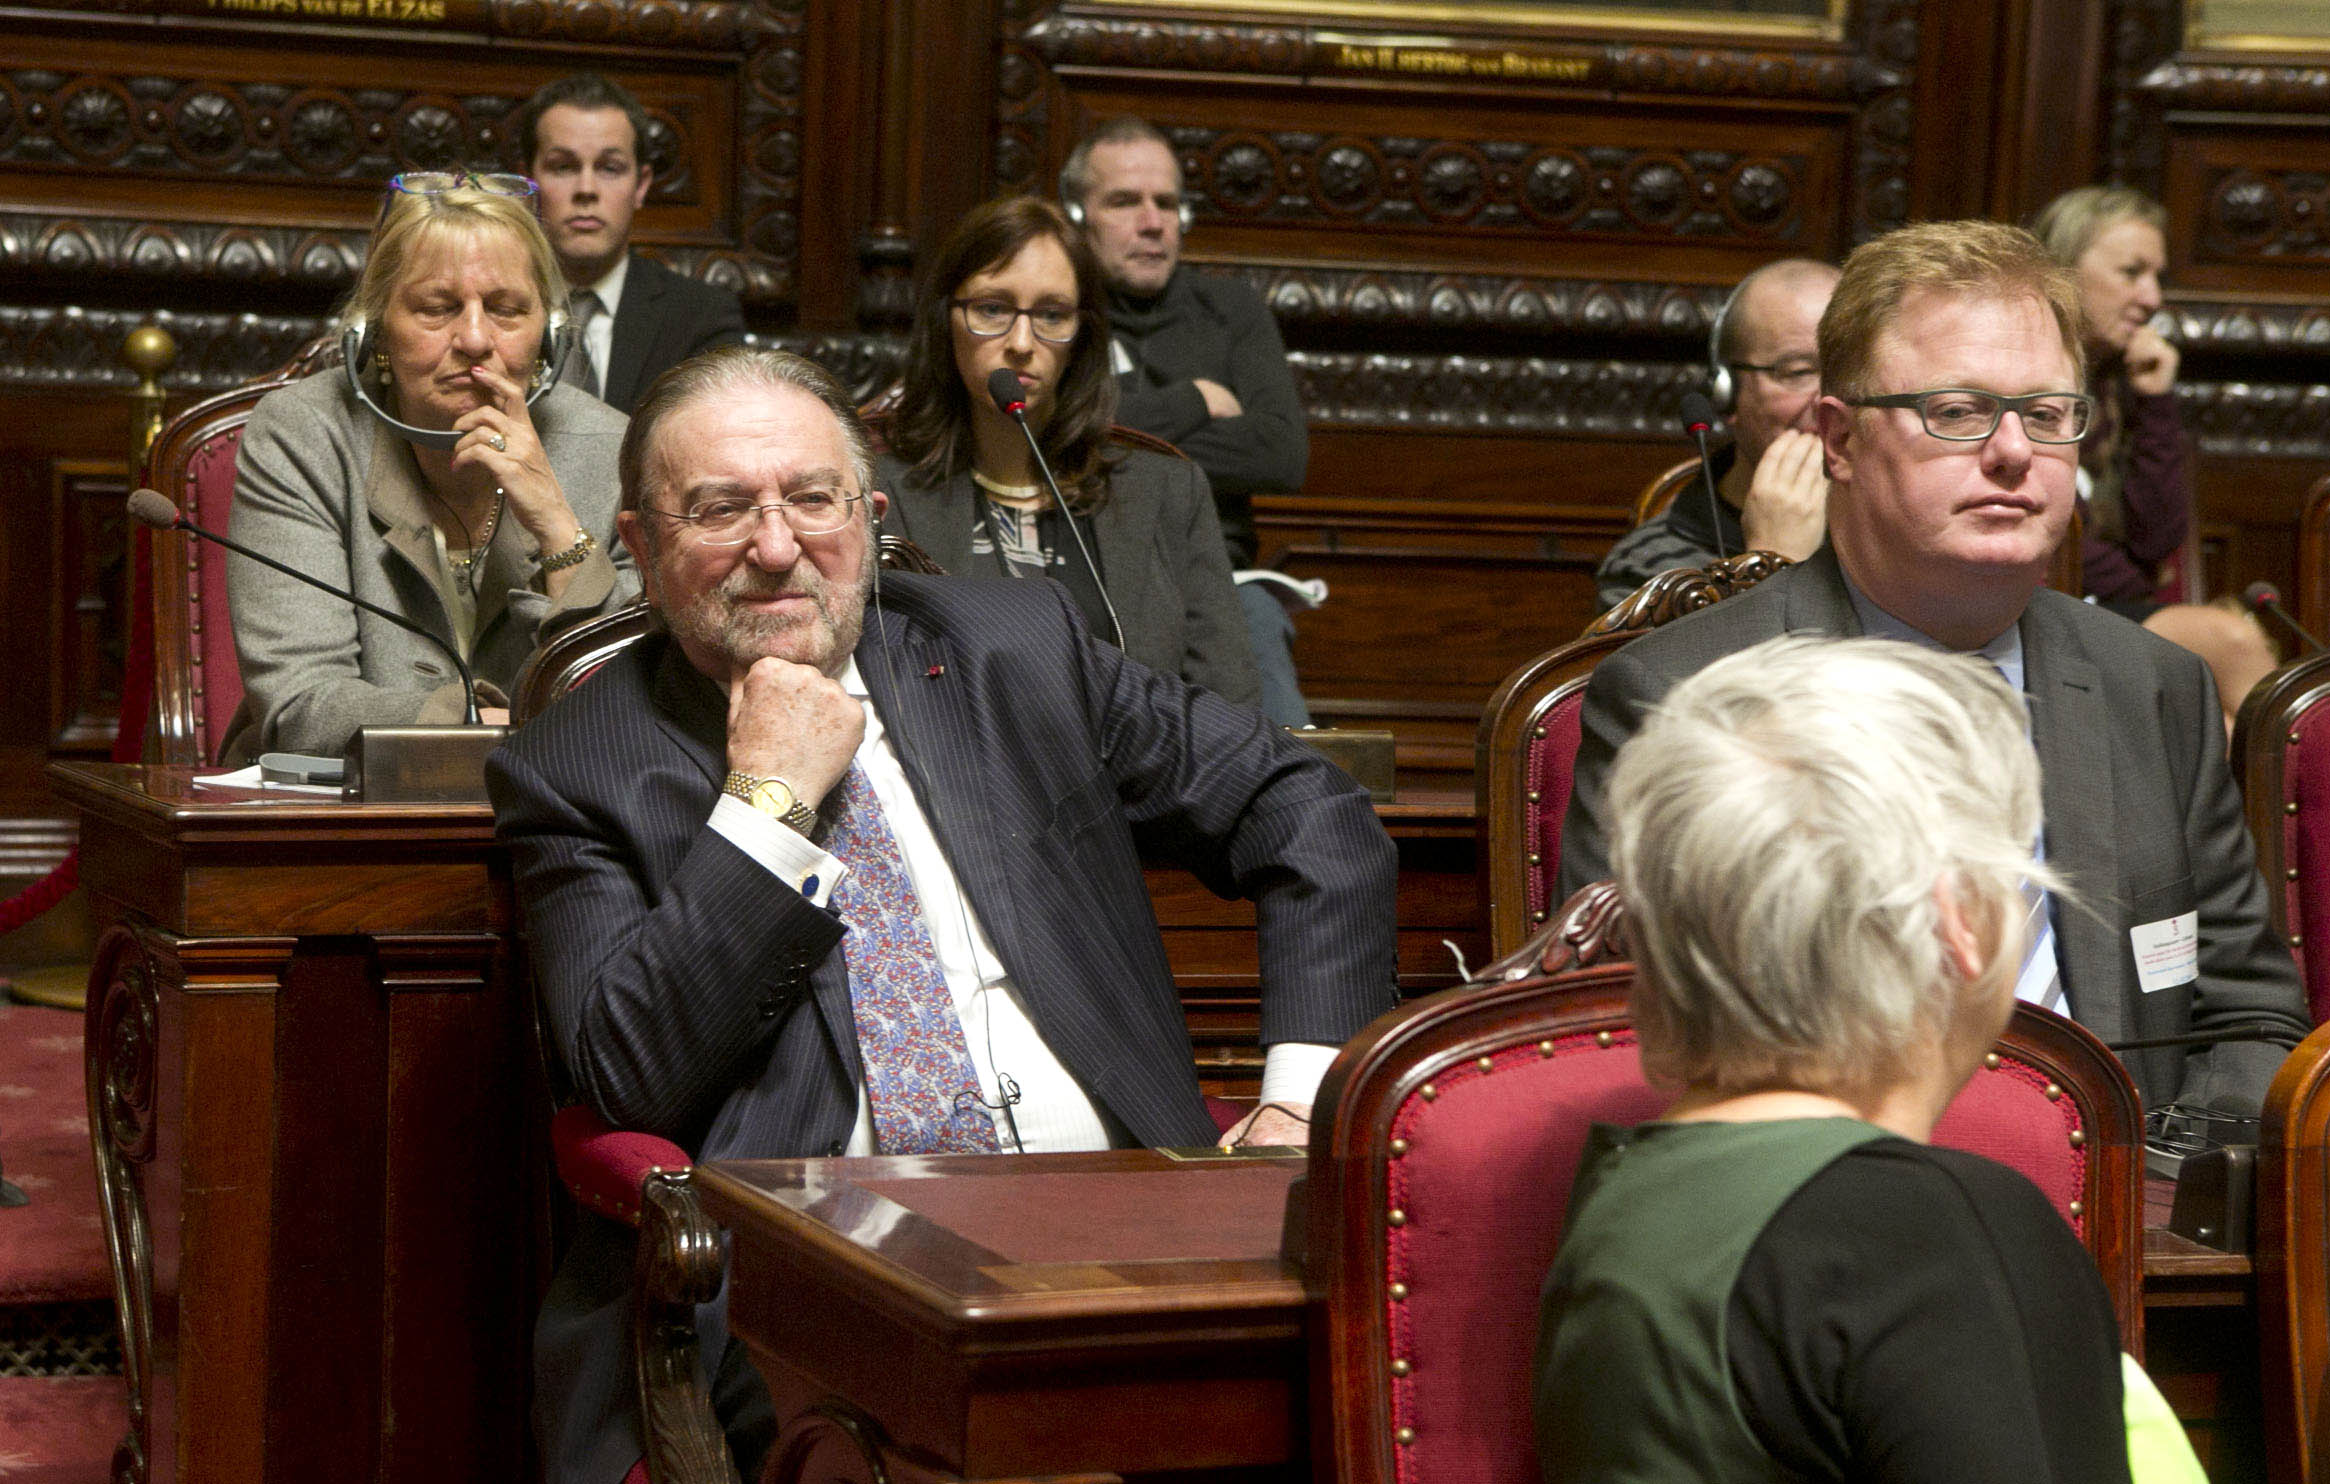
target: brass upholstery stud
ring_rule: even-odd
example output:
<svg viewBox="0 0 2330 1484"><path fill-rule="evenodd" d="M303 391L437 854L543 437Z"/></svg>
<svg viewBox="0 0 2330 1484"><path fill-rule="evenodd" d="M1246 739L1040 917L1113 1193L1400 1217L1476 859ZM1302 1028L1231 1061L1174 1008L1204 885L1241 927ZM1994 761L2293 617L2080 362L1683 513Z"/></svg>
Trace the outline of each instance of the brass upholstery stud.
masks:
<svg viewBox="0 0 2330 1484"><path fill-rule="evenodd" d="M1389 1148L1392 1156L1397 1157L1404 1155L1408 1151L1409 1145L1405 1138L1396 1138L1391 1141Z"/></svg>
<svg viewBox="0 0 2330 1484"><path fill-rule="evenodd" d="M2285 872L2286 879L2293 881L2298 880L2300 874L2298 869L2294 867L2288 867Z"/></svg>
<svg viewBox="0 0 2330 1484"><path fill-rule="evenodd" d="M2060 1100L2063 1094L2060 1085L2049 1082L2045 1087L2043 1091L2046 1098L2051 1101Z"/></svg>
<svg viewBox="0 0 2330 1484"><path fill-rule="evenodd" d="M1990 1070L1997 1070L2001 1064L2001 1059L1995 1051L1986 1055L1984 1059L1985 1067Z"/></svg>
<svg viewBox="0 0 2330 1484"><path fill-rule="evenodd" d="M1394 1301L1404 1301L1408 1296L1408 1286L1402 1282L1395 1282L1389 1285L1388 1292L1389 1298Z"/></svg>
<svg viewBox="0 0 2330 1484"><path fill-rule="evenodd" d="M1411 1373L1412 1367L1409 1361L1403 1358L1396 1358L1390 1362L1390 1372L1394 1377L1406 1377Z"/></svg>
<svg viewBox="0 0 2330 1484"><path fill-rule="evenodd" d="M1494 1071L1494 1063L1492 1057L1485 1055L1476 1059L1476 1067L1483 1073L1488 1073Z"/></svg>
<svg viewBox="0 0 2330 1484"><path fill-rule="evenodd" d="M2293 745L2298 744L2301 740L2301 736L2299 732L2293 731L2287 735L2287 741Z"/></svg>
<svg viewBox="0 0 2330 1484"><path fill-rule="evenodd" d="M1543 740L1547 738L1548 734L1548 729L1543 726L1537 726L1532 729L1532 736L1534 740Z"/></svg>
<svg viewBox="0 0 2330 1484"><path fill-rule="evenodd" d="M1541 1057L1550 1058L1555 1054L1555 1043L1550 1040L1541 1040L1536 1047Z"/></svg>
<svg viewBox="0 0 2330 1484"><path fill-rule="evenodd" d="M2302 935L2293 933L2289 937L2288 941L2290 946L2294 948L2302 946Z"/></svg>
<svg viewBox="0 0 2330 1484"><path fill-rule="evenodd" d="M1527 856L1527 862L1532 868L1542 864L1542 857L1540 853L1534 852L1530 852Z"/></svg>
<svg viewBox="0 0 2330 1484"><path fill-rule="evenodd" d="M1600 1048L1607 1049L1614 1045L1615 1039L1612 1033L1606 1030L1597 1033L1596 1038L1597 1044Z"/></svg>
<svg viewBox="0 0 2330 1484"><path fill-rule="evenodd" d="M2083 1147L2086 1141L2084 1131L2080 1129L2072 1129L2069 1134L2069 1141L2072 1147L2077 1148Z"/></svg>
<svg viewBox="0 0 2330 1484"><path fill-rule="evenodd" d="M1399 1428L1395 1434L1396 1441L1401 1445L1405 1446L1413 1443L1416 1435L1412 1427L1403 1426Z"/></svg>
<svg viewBox="0 0 2330 1484"><path fill-rule="evenodd" d="M1421 1098L1428 1102L1436 1100L1438 1094L1435 1083L1428 1082L1421 1085L1418 1091Z"/></svg>
<svg viewBox="0 0 2330 1484"><path fill-rule="evenodd" d="M2084 1203L2079 1200L2074 1200L2068 1203L2068 1213L2074 1217L2082 1216L2084 1209Z"/></svg>
<svg viewBox="0 0 2330 1484"><path fill-rule="evenodd" d="M2285 804L2285 812L2293 815L2298 812L2299 806L2297 802L2293 800Z"/></svg>
<svg viewBox="0 0 2330 1484"><path fill-rule="evenodd" d="M1406 1213L1402 1209L1394 1208L1388 1213L1387 1221L1390 1226L1395 1228L1404 1227L1407 1221Z"/></svg>
<svg viewBox="0 0 2330 1484"><path fill-rule="evenodd" d="M1532 912L1530 915L1532 923L1542 923L1546 921L1548 914L1546 910L1541 909Z"/></svg>
<svg viewBox="0 0 2330 1484"><path fill-rule="evenodd" d="M1541 794L1539 790L1528 790L1526 795L1528 802L1535 803L1540 802L1541 798ZM2291 805L2293 813L2296 806Z"/></svg>

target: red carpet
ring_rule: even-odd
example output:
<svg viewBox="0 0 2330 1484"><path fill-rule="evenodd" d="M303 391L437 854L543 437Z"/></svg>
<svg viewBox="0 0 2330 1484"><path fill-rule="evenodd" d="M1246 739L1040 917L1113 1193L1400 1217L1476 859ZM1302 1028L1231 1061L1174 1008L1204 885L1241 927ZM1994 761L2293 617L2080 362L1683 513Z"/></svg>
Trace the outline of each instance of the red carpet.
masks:
<svg viewBox="0 0 2330 1484"><path fill-rule="evenodd" d="M111 1285L100 1220L83 1089L81 1016L77 1012L0 1003L0 1171L30 1197L28 1206L0 1208L0 1484L106 1484L113 1452L127 1427L127 1405L112 1320Z"/></svg>
<svg viewBox="0 0 2330 1484"><path fill-rule="evenodd" d="M113 1451L128 1427L126 1398L121 1377L0 1377L0 1484L106 1484Z"/></svg>
<svg viewBox="0 0 2330 1484"><path fill-rule="evenodd" d="M0 1306L111 1298L111 1288L90 1149L83 1081L81 1016L75 1012L0 1003L0 1171L30 1197L30 1205L0 1209Z"/></svg>

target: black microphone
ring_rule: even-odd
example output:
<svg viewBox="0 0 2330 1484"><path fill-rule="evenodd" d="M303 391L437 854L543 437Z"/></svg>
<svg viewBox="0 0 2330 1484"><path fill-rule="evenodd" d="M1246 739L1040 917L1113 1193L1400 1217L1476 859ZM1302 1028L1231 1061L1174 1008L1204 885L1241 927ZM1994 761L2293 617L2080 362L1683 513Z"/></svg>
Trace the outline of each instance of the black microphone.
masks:
<svg viewBox="0 0 2330 1484"><path fill-rule="evenodd" d="M168 498L149 488L139 488L127 497L127 511L134 520L159 530L177 530L205 539L384 619L433 643L452 660L462 681L465 699L465 723L473 726L481 724L471 669L458 652L441 638L407 618L303 572L228 537L190 523Z"/></svg>
<svg viewBox="0 0 2330 1484"><path fill-rule="evenodd" d="M2270 613L2305 642L2313 652L2321 652L2327 647L2296 621L2283 605L2277 588L2267 581L2257 581L2246 587L2243 596L2244 603L2252 612Z"/></svg>
<svg viewBox="0 0 2330 1484"><path fill-rule="evenodd" d="M1702 477L1707 498L1710 528L1713 533L1718 557L1727 557L1719 512L1719 499L1711 465L1708 436L1716 417L1712 404L1702 393L1691 389L1681 397L1681 415L1687 432L1695 439L1699 454Z"/></svg>
<svg viewBox="0 0 2330 1484"><path fill-rule="evenodd" d="M988 378L988 390L997 409L1015 422L1023 433L1038 469L1084 559L1109 615L1119 649L1124 649L1126 644L1121 622L1088 545L1044 457L1037 439L1026 419L1026 403L1017 374L1007 367L998 367Z"/></svg>

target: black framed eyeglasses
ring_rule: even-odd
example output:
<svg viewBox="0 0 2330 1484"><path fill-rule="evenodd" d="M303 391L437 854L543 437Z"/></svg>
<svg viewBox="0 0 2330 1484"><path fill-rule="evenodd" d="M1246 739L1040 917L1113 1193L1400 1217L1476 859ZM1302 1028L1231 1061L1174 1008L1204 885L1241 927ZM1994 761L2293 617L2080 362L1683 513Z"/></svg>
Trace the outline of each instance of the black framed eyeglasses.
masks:
<svg viewBox="0 0 2330 1484"><path fill-rule="evenodd" d="M1738 361L1726 363L1733 372L1750 371L1760 373L1787 390L1802 390L1817 384L1820 374L1818 362L1789 360L1771 363L1757 363Z"/></svg>
<svg viewBox="0 0 2330 1484"><path fill-rule="evenodd" d="M957 298L950 302L963 313L966 328L976 337L991 338L1007 334L1019 318L1026 317L1035 336L1049 344L1066 344L1074 339L1082 318L1080 309L1051 303L1024 309L1005 300L985 298Z"/></svg>
<svg viewBox="0 0 2330 1484"><path fill-rule="evenodd" d="M647 512L691 528L698 542L711 546L738 546L750 541L758 530L764 513L776 512L797 535L829 535L847 526L862 495L807 488L762 504L735 496L709 499L685 514L649 508Z"/></svg>
<svg viewBox="0 0 2330 1484"><path fill-rule="evenodd" d="M1990 438L2008 410L2019 415L2026 436L2035 443L2068 444L2082 440L2092 423L2094 400L2083 393L2041 392L2011 397L1977 389L1943 388L1919 392L1842 399L1851 407L1916 408L1926 433L1944 440L1976 442Z"/></svg>

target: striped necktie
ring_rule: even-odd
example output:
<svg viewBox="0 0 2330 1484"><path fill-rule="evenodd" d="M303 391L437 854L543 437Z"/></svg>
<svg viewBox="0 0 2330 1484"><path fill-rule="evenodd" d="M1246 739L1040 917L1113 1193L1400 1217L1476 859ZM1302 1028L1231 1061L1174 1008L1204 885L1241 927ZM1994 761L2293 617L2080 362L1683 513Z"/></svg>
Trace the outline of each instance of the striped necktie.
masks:
<svg viewBox="0 0 2330 1484"><path fill-rule="evenodd" d="M589 350L588 331L592 323L603 311L603 305L594 290L576 290L569 298L569 315L574 328L573 348L563 372L564 380L595 397L601 395L601 382Z"/></svg>

